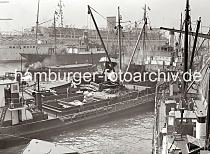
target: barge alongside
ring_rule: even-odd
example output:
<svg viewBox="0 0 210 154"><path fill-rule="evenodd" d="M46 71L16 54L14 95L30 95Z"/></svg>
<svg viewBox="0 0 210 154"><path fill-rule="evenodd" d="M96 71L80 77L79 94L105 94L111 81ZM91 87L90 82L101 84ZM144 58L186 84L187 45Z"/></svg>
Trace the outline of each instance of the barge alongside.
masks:
<svg viewBox="0 0 210 154"><path fill-rule="evenodd" d="M79 95L72 97L41 103L41 97L40 93L36 93L36 106L28 102L27 104L21 101L22 99L20 92L18 90L18 82L11 83L7 82L5 83L1 83L1 96L2 100L1 107L1 119L0 136L1 146L6 147L8 143L14 140L18 140L23 139L20 137L31 137L45 133L51 130L60 130L69 128L74 127L79 127L86 124L99 120L103 119L102 117L107 118L118 113L124 114L124 110L125 111L133 112L131 111L137 109L141 110L152 109L154 106L154 89L146 89L140 92L133 90L129 90L125 89L114 94L106 93L110 90L105 89L101 92L93 92L91 100L90 95L86 95L86 100L84 101L84 95ZM11 92L4 95L4 91L11 88ZM12 91L16 87L16 92ZM100 98L99 96L103 97L105 98Z"/></svg>

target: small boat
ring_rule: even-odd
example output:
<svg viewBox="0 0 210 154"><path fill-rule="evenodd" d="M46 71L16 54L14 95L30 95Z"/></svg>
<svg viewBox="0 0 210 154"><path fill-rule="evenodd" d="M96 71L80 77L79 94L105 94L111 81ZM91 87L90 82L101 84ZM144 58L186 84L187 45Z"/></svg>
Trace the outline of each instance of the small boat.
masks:
<svg viewBox="0 0 210 154"><path fill-rule="evenodd" d="M58 143L54 143L41 140L36 139L32 139L24 149L21 153L22 154L48 154L46 153L55 154L79 154L79 153L65 146L61 145Z"/></svg>

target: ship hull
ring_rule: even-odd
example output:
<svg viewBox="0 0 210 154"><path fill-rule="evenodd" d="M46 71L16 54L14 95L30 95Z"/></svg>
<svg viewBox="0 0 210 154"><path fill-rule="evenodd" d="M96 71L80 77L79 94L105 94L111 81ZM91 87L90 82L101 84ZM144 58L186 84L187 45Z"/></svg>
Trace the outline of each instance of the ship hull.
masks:
<svg viewBox="0 0 210 154"><path fill-rule="evenodd" d="M82 64L87 63L92 64L96 64L99 62L100 58L106 56L105 52L101 52L97 53L93 53L75 54L59 54L55 55L41 54L27 54L21 53L21 56L25 58L28 62L33 63L40 62L44 65L46 66L53 65L63 65L78 64Z"/></svg>
<svg viewBox="0 0 210 154"><path fill-rule="evenodd" d="M72 131L86 127L91 125L108 121L111 119L122 118L122 116L132 116L135 114L137 114L148 111L153 111L154 107L154 99L149 98L151 99L146 102L138 103L129 107L114 111L98 113L97 115L85 118L72 122L73 121L66 122L59 119L58 118L39 122L22 126L12 127L12 129L0 129L1 130L1 134L12 134L5 136L1 135L0 140L0 148L5 148L23 143L29 142L27 141L29 140L23 138L27 138L31 139L34 138L45 139L50 136L54 135L56 130L58 132L64 130ZM137 99L133 100L128 100L135 104L136 103L131 101L142 101L140 100ZM19 138L12 136L13 134L16 136L20 136L20 138Z"/></svg>
<svg viewBox="0 0 210 154"><path fill-rule="evenodd" d="M21 59L25 61L27 60L27 59L23 57L21 58L21 57L20 53L27 54L35 54L37 53L35 45L28 45L24 44L22 45L1 45L0 48L0 62L3 63L7 63L20 62L21 60ZM49 45L43 45L39 47L38 50L40 54L47 54L48 52Z"/></svg>

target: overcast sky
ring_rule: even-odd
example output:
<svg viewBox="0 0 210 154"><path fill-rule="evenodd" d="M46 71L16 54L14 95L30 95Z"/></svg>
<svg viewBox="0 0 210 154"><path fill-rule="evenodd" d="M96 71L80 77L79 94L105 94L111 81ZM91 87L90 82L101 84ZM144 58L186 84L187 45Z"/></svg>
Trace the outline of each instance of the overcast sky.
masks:
<svg viewBox="0 0 210 154"><path fill-rule="evenodd" d="M87 14L87 6L88 4L104 16L112 16L117 15L117 7L120 6L121 12L122 17L125 22L129 20L133 22L136 21L141 20L143 16L143 8L145 3L150 7L151 11L148 13L152 28L153 27L158 27L163 26L179 28L180 14L182 11L184 14L185 4L185 0L63 0L65 5L64 10L64 25L75 25L75 27L80 27L87 26L91 27L90 18ZM19 30L30 27L34 25L36 21L37 3L38 0L8 0L11 1L7 4L0 4L0 18L12 18L14 21L0 21L0 31L8 31ZM202 25L209 26L210 24L210 0L190 0L190 6L191 10L192 20L193 21L197 20L200 15L202 18ZM40 22L42 22L53 18L54 11L58 8L57 3L58 5L59 0L40 0ZM97 14L93 14L97 17L97 21L100 27L106 27L106 21L100 17L99 18ZM52 24L52 22L49 23L44 26L48 26Z"/></svg>

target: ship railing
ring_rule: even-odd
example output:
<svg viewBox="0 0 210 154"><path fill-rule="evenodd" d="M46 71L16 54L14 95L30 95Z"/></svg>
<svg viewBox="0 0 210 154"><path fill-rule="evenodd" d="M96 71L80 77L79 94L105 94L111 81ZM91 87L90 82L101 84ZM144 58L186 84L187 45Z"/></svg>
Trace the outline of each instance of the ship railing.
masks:
<svg viewBox="0 0 210 154"><path fill-rule="evenodd" d="M201 99L200 94L196 93L187 93L187 96L190 100L192 98L196 99L200 99L200 97ZM169 93L165 93L165 95L168 99L172 99L175 100L176 98L180 98L181 94L182 96L183 94L178 92L178 93L172 96L171 97Z"/></svg>
<svg viewBox="0 0 210 154"><path fill-rule="evenodd" d="M101 112L106 112L106 111L111 109L110 107L111 105L107 106L101 107L100 108L96 108L89 110L85 111L81 111L77 113L67 115L61 116L60 117L60 118L65 120L66 118L67 120L70 119L72 121L78 120L82 118L97 114L98 112L103 113Z"/></svg>
<svg viewBox="0 0 210 154"><path fill-rule="evenodd" d="M75 97L75 100L77 96L78 97L82 95L83 94L61 94L57 95L56 96L54 95L46 96L43 98L44 102L48 102L49 100L62 99L60 100L73 98Z"/></svg>
<svg viewBox="0 0 210 154"><path fill-rule="evenodd" d="M98 113L102 114L106 112L112 112L121 110L125 108L135 106L137 104L145 102L154 100L153 96L155 96L154 92L153 94L149 94L145 96L138 98L129 99L122 101L119 102L114 104L110 103L114 100L109 100L108 104L110 104L110 105L99 107L93 106L96 108L89 110L85 111L81 111L77 113L73 114L66 115L62 116L59 116L60 119L66 121L64 120L71 121L75 121L86 118L93 115L97 115ZM141 101L136 101L136 99L141 99Z"/></svg>

